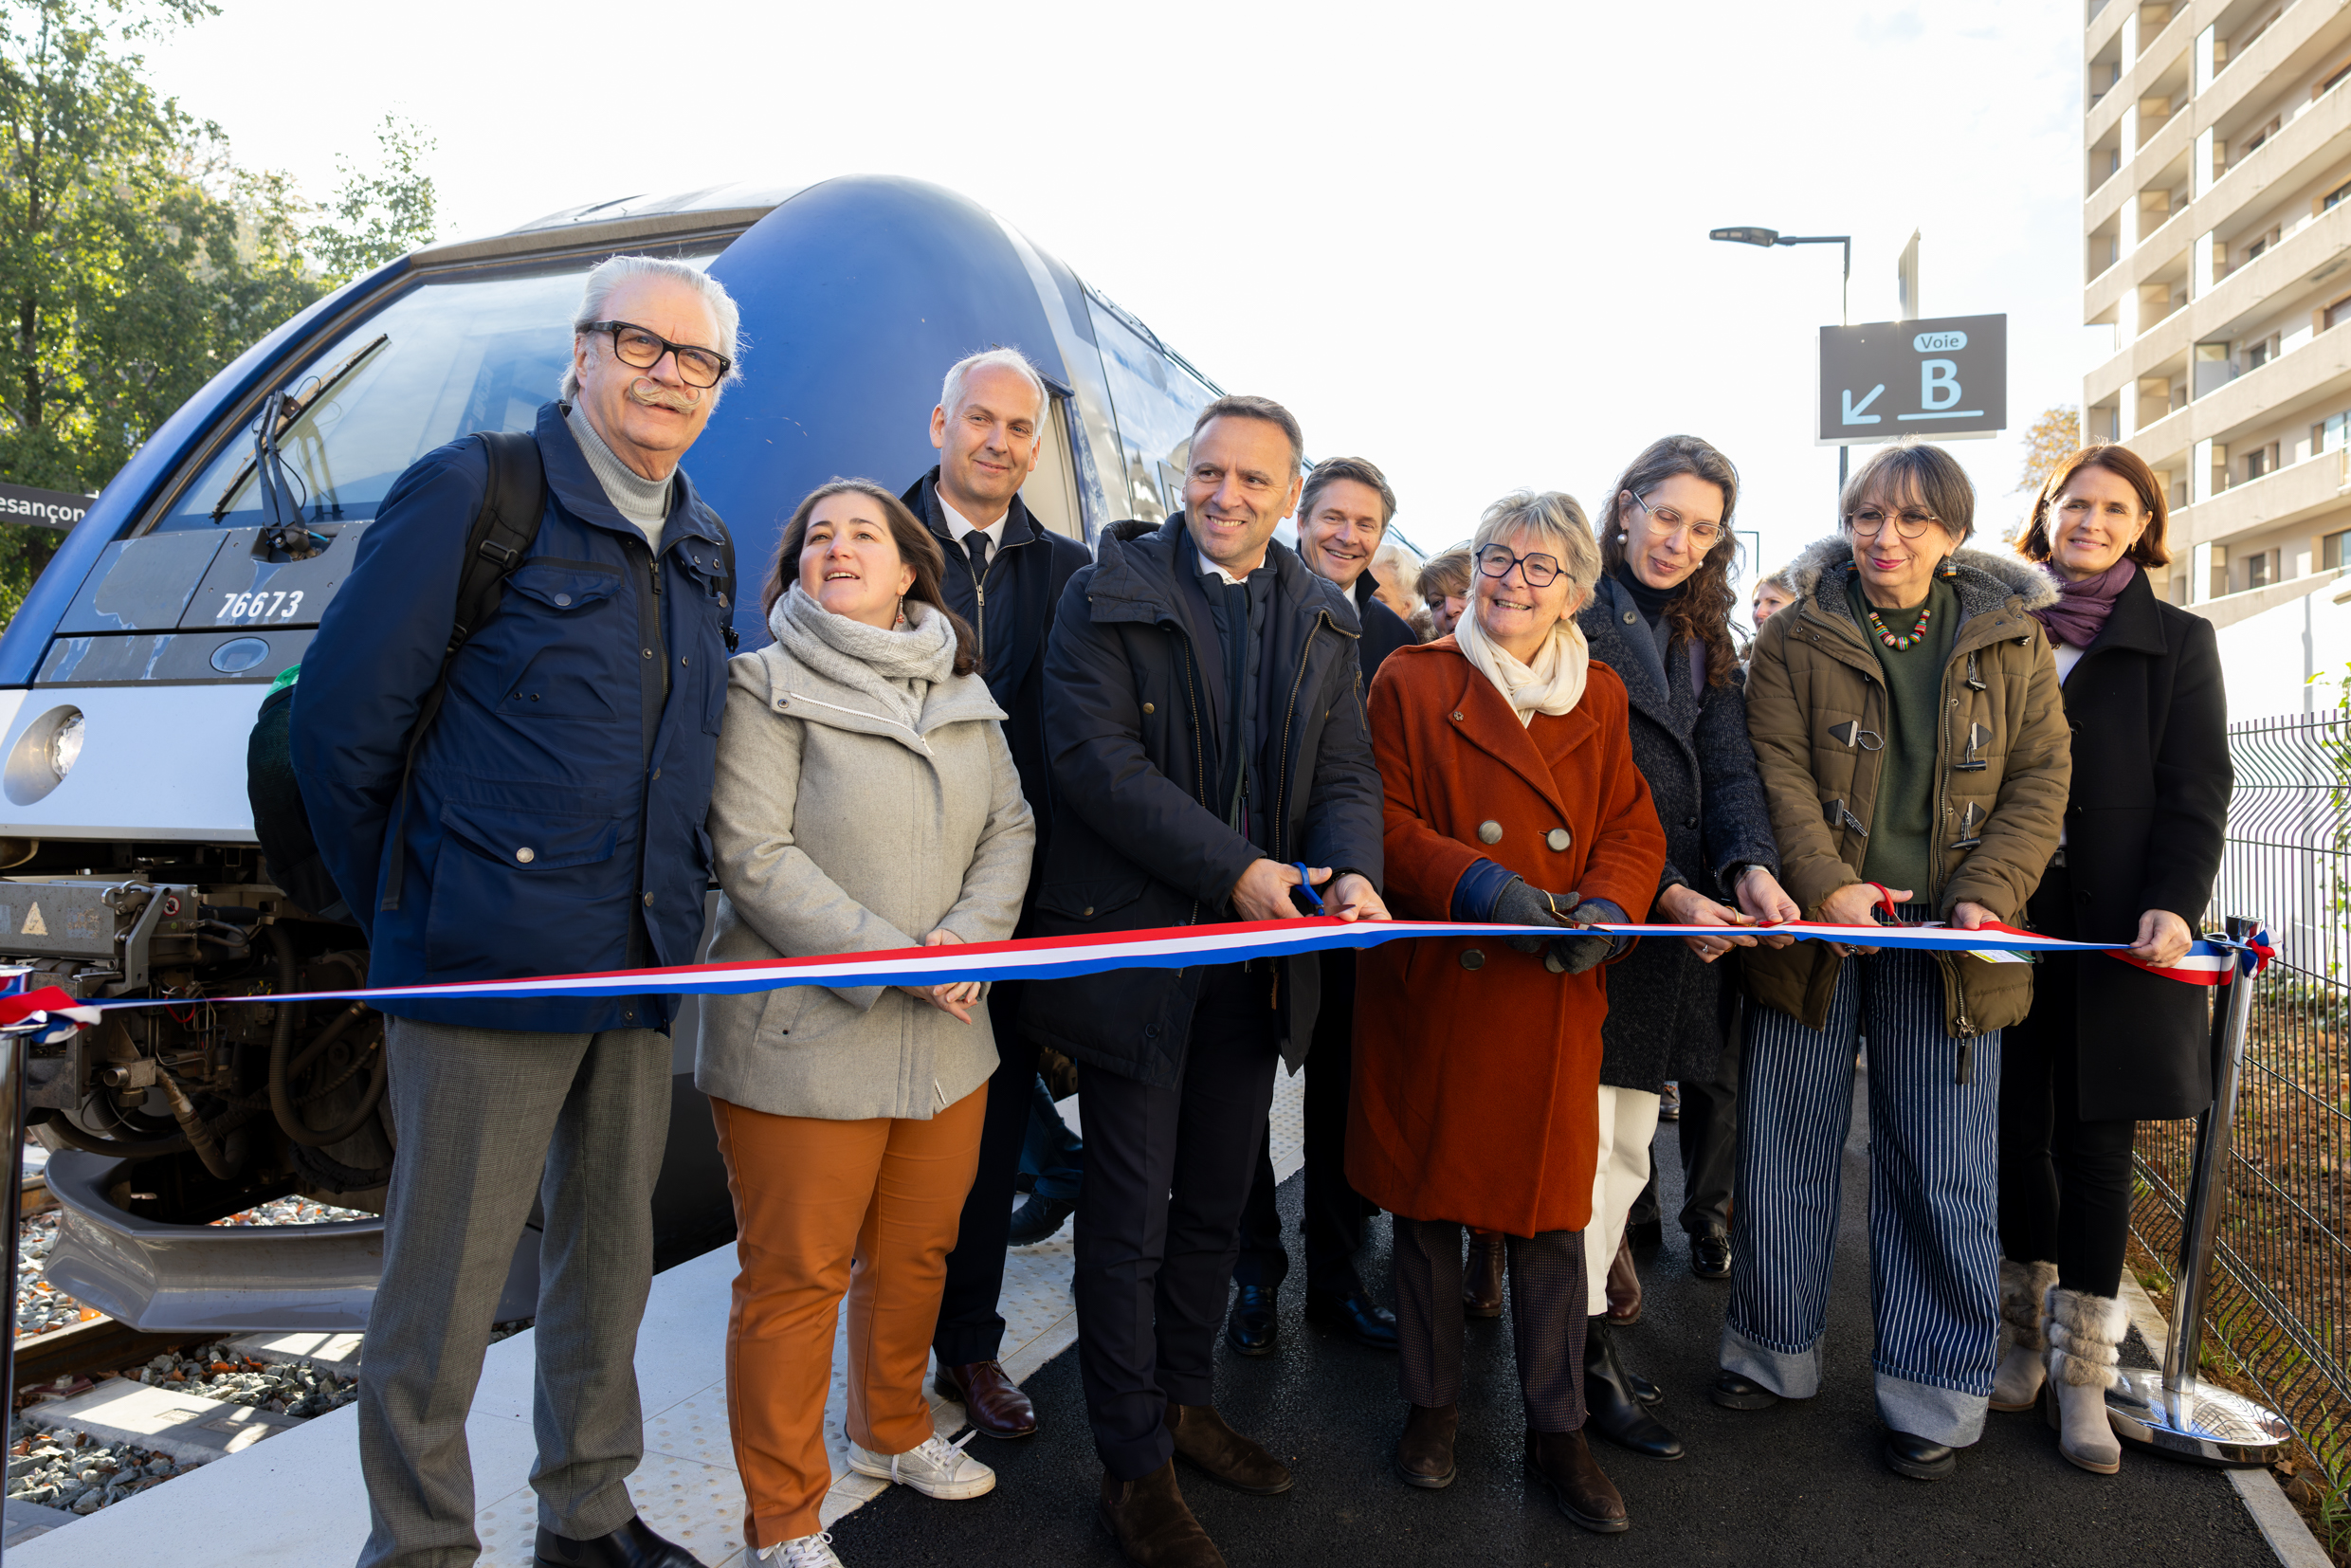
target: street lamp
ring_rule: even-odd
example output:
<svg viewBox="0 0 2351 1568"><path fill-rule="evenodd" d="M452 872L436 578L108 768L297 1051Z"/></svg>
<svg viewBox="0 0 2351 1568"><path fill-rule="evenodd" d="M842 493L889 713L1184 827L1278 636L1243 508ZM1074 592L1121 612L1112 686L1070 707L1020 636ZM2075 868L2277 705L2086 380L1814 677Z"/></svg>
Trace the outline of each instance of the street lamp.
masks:
<svg viewBox="0 0 2351 1568"><path fill-rule="evenodd" d="M1746 244L1765 247L1819 244L1837 244L1843 248L1843 265L1840 305L1840 325L1850 325L1850 236L1785 236L1775 229L1755 226L1742 226L1710 229L1709 237L1712 241ZM1841 499L1848 473L1849 448L1839 445L1839 493Z"/></svg>

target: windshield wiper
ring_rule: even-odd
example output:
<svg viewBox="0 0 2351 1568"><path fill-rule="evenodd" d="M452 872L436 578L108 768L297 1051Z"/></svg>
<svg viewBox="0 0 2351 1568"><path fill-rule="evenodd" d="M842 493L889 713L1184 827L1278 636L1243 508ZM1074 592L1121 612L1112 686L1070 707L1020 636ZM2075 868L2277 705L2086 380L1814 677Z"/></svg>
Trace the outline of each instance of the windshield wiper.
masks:
<svg viewBox="0 0 2351 1568"><path fill-rule="evenodd" d="M286 474L277 451L278 438L388 342L390 334L380 334L332 369L305 397L279 390L265 395L257 427L254 455L238 468L210 511L215 525L224 520L233 498L258 472L263 478L264 520L273 530L282 534L287 523L300 523L300 505L292 501Z"/></svg>

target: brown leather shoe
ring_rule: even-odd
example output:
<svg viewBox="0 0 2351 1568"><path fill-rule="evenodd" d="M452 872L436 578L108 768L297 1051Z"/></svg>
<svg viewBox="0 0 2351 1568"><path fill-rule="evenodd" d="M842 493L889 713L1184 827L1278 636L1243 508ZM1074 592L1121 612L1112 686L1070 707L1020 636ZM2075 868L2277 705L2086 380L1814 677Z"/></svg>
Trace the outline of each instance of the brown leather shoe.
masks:
<svg viewBox="0 0 2351 1568"><path fill-rule="evenodd" d="M1638 1323L1642 1317L1642 1287L1628 1234L1624 1237L1606 1275L1605 1289L1608 1322L1618 1327L1629 1327Z"/></svg>
<svg viewBox="0 0 2351 1568"><path fill-rule="evenodd" d="M1501 1232L1471 1230L1467 1262L1464 1282L1464 1309L1468 1317L1489 1319L1502 1316L1505 1267L1504 1238Z"/></svg>
<svg viewBox="0 0 2351 1568"><path fill-rule="evenodd" d="M962 1403L974 1429L995 1439L1018 1439L1033 1435L1038 1428L1032 1402L1019 1386L1013 1383L996 1359L957 1366L940 1366L934 1386L941 1396Z"/></svg>
<svg viewBox="0 0 2351 1568"><path fill-rule="evenodd" d="M1527 1433L1527 1461L1549 1486L1558 1507L1573 1522L1595 1533L1621 1533L1629 1529L1630 1522L1621 1494L1596 1464L1582 1431Z"/></svg>
<svg viewBox="0 0 2351 1568"><path fill-rule="evenodd" d="M1232 1430L1212 1405L1184 1406L1171 1401L1166 1408L1166 1423L1174 1438L1176 1453L1224 1485L1251 1495L1273 1495L1288 1491L1295 1483L1289 1471L1261 1446Z"/></svg>
<svg viewBox="0 0 2351 1568"><path fill-rule="evenodd" d="M1140 1568L1226 1568L1226 1562L1182 1498L1171 1460L1144 1479L1121 1483L1105 1472L1102 1484L1097 1515L1113 1535L1125 1557Z"/></svg>
<svg viewBox="0 0 2351 1568"><path fill-rule="evenodd" d="M1409 1485L1425 1489L1441 1489L1451 1485L1456 1475L1454 1453L1458 1424L1458 1406L1430 1407L1412 1406L1396 1449L1395 1466L1398 1475Z"/></svg>

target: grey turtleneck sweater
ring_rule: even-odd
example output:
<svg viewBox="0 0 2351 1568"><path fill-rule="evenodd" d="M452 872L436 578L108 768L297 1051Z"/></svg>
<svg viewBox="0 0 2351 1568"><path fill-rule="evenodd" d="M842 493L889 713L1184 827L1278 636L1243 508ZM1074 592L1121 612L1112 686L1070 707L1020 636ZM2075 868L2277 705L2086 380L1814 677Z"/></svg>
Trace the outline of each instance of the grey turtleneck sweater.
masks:
<svg viewBox="0 0 2351 1568"><path fill-rule="evenodd" d="M567 414L567 423L597 480L615 509L644 533L651 550L658 556L670 497L670 479L649 480L636 473L617 457L589 421L578 405L573 405Z"/></svg>

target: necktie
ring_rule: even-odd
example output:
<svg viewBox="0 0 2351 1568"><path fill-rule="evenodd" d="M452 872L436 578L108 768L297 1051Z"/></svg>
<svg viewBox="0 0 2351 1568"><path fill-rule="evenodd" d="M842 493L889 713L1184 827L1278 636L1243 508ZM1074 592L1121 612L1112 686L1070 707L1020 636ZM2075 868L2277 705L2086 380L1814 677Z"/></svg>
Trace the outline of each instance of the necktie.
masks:
<svg viewBox="0 0 2351 1568"><path fill-rule="evenodd" d="M966 535L964 542L969 555L975 584L984 584L986 574L990 544L989 535L981 531L974 530Z"/></svg>

